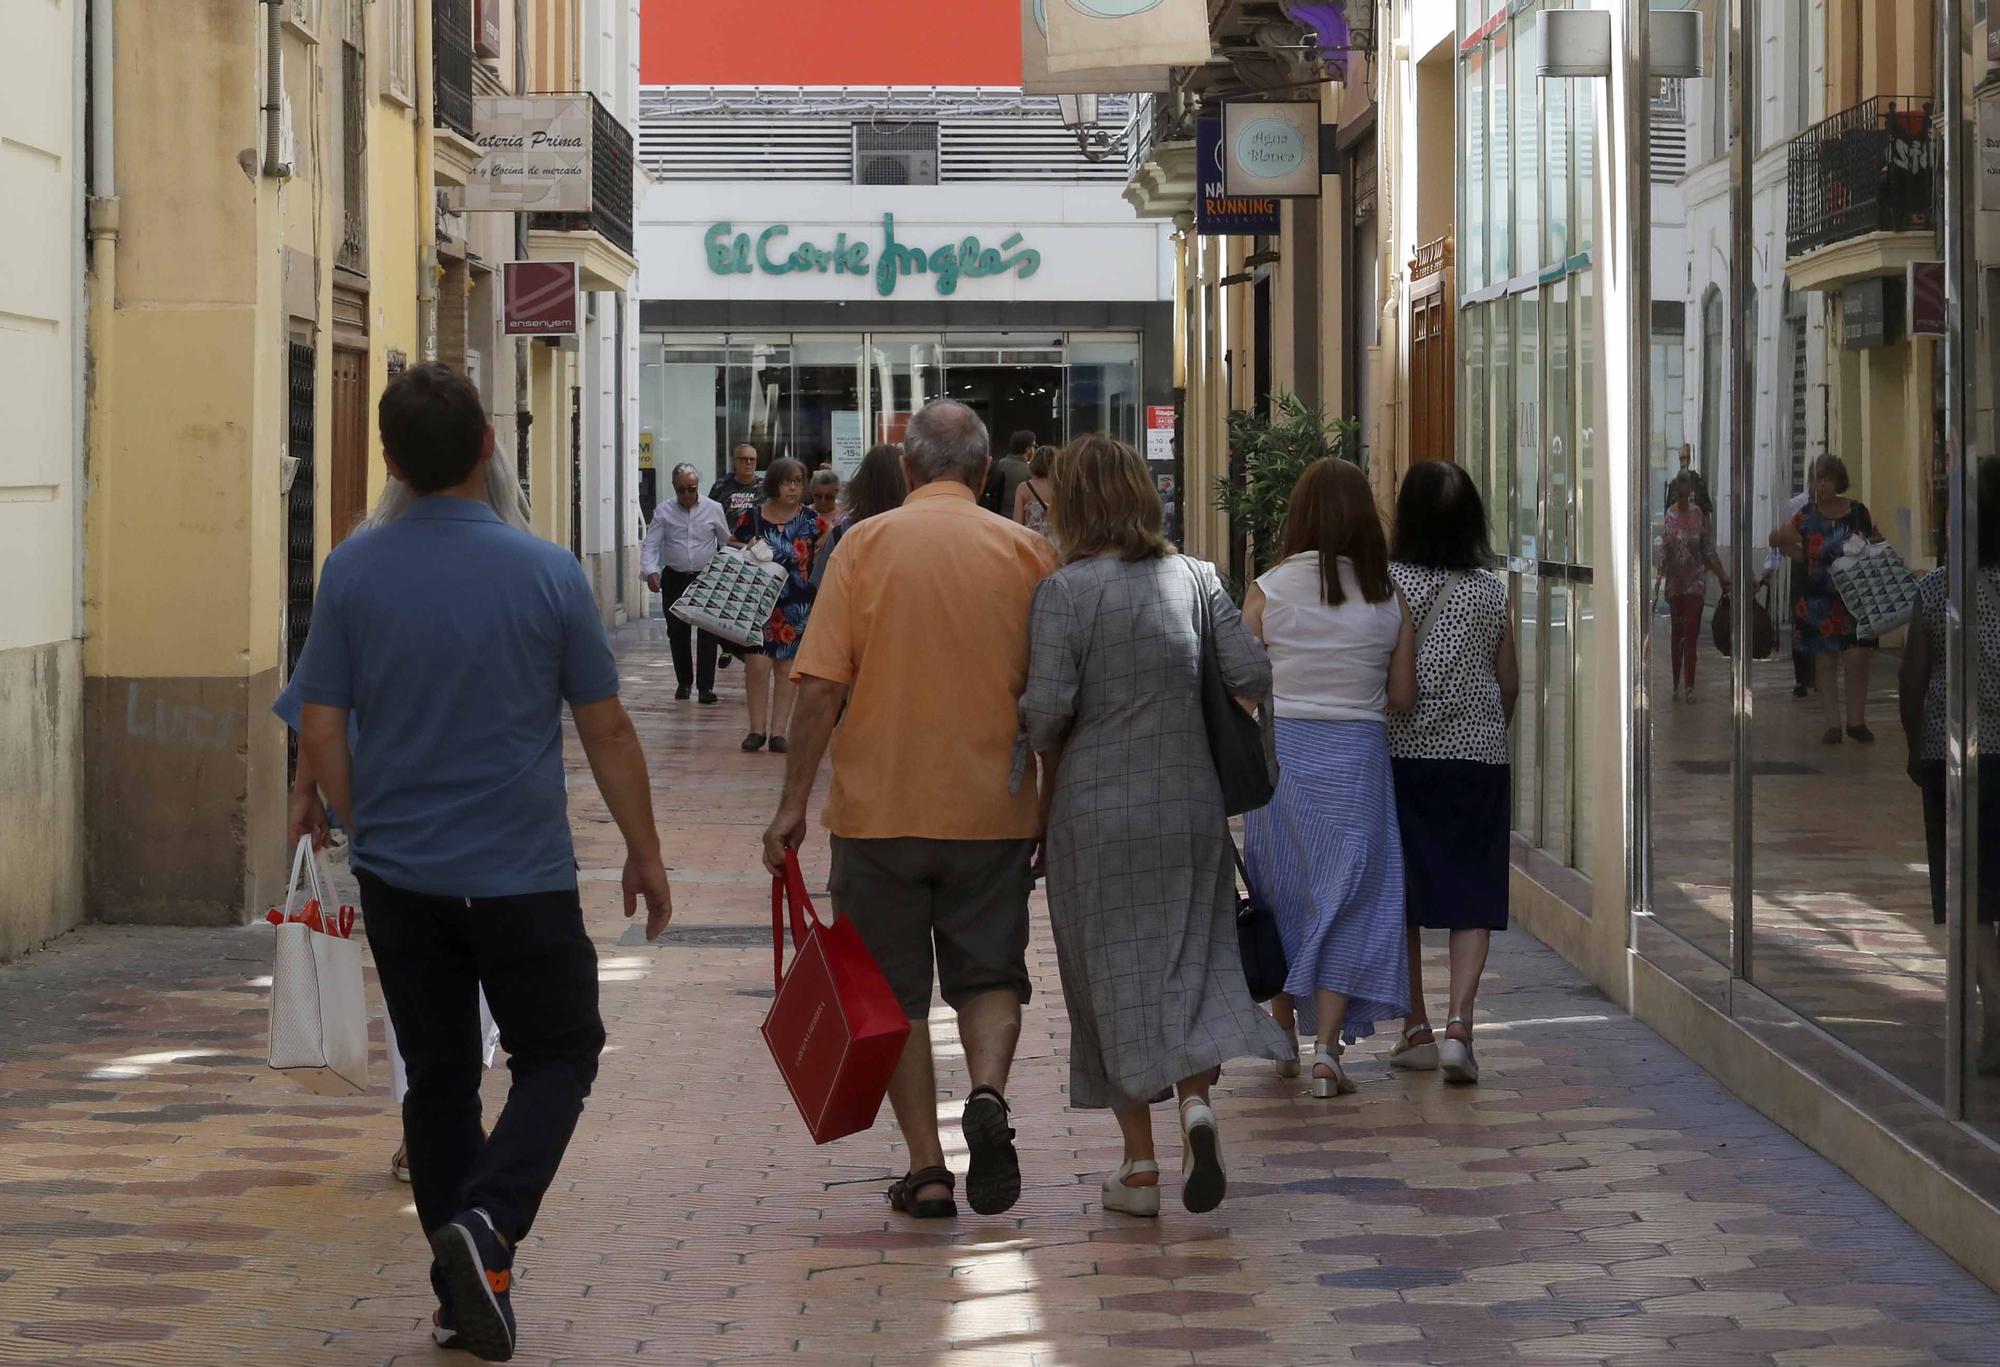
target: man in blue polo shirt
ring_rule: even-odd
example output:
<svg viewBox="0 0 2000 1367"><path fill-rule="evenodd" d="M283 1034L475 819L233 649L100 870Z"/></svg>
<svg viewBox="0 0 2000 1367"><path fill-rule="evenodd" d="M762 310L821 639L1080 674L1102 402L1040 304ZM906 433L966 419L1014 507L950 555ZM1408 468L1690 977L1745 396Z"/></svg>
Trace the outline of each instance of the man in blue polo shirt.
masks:
<svg viewBox="0 0 2000 1367"><path fill-rule="evenodd" d="M435 1338L494 1362L512 1357L516 1327L510 1299L512 1255L552 1182L594 1079L603 1042L594 947L583 924L565 794L561 710L566 701L597 782L628 847L622 883L627 917L644 897L650 939L672 915L643 752L618 696L619 678L584 572L567 551L507 526L483 498L494 441L476 388L450 367L430 363L403 373L385 389L378 414L387 463L419 496L403 518L347 541L327 559L295 685L302 700L301 747L326 800L348 829L370 945L409 1074L403 1117L417 1211L434 1250ZM489 1135L481 1131L478 991L482 986L509 1056L511 1091ZM350 759L349 714L358 722Z"/></svg>

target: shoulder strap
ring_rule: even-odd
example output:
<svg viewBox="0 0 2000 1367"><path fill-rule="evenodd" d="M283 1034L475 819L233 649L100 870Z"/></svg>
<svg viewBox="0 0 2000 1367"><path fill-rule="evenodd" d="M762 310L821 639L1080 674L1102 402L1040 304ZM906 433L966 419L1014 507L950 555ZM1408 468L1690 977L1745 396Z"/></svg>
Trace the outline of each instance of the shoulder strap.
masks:
<svg viewBox="0 0 2000 1367"><path fill-rule="evenodd" d="M1027 481L1027 487L1037 503L1045 510L1047 509L1047 502L1034 487L1032 480Z"/></svg>
<svg viewBox="0 0 2000 1367"><path fill-rule="evenodd" d="M1448 572L1447 577L1416 627L1416 644L1420 650L1423 643L1448 600L1452 597L1463 580L1463 576L1459 571Z"/></svg>

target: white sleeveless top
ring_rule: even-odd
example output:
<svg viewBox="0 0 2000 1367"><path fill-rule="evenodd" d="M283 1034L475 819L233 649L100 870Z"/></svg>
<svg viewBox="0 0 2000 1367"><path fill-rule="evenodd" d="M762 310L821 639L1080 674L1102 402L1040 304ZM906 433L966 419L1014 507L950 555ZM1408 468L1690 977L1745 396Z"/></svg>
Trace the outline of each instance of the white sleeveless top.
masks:
<svg viewBox="0 0 2000 1367"><path fill-rule="evenodd" d="M1305 553L1288 558L1255 581L1267 597L1262 632L1273 667L1275 717L1295 719L1386 722L1386 684L1390 658L1401 636L1404 612L1399 597L1372 604L1365 601L1349 560L1342 556L1338 567L1346 601L1336 608L1322 601L1319 554Z"/></svg>

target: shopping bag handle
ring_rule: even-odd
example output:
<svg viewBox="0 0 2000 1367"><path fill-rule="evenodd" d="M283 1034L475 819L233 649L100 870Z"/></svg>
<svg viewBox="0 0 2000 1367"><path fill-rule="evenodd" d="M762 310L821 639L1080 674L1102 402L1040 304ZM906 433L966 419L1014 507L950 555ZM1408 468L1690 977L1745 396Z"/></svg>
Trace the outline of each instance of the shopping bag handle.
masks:
<svg viewBox="0 0 2000 1367"><path fill-rule="evenodd" d="M794 950L803 949L808 933L808 917L816 926L819 921L794 850L787 849L784 874L773 876L771 905L774 966L774 986L782 986L786 918L788 912Z"/></svg>

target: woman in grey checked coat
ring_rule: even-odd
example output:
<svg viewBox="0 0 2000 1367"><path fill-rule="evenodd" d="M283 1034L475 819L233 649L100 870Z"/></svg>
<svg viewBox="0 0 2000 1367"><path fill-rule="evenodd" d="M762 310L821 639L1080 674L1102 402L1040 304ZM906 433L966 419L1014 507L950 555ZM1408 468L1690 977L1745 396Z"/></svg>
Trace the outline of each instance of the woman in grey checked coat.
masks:
<svg viewBox="0 0 2000 1367"><path fill-rule="evenodd" d="M1162 505L1144 462L1132 449L1106 436L1073 442L1056 464L1051 515L1066 564L1040 586L1033 604L1029 681L1020 706L1028 742L1043 758L1048 899L1071 1028L1070 1104L1080 1108L1113 1108L1124 1137L1124 1163L1103 1182L1105 1208L1137 1215L1157 1215L1160 1196L1148 1105L1177 1091L1184 1136L1182 1201L1191 1212L1215 1208L1226 1186L1220 1135L1208 1093L1223 1061L1250 1055L1278 1060L1288 1041L1248 994L1234 932L1234 860L1200 706L1203 624L1212 618L1221 669L1232 691L1254 703L1269 695L1272 670L1208 565L1178 556L1161 534Z"/></svg>

